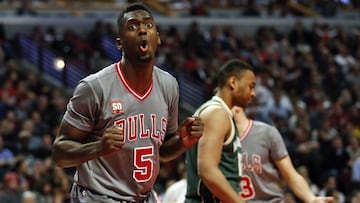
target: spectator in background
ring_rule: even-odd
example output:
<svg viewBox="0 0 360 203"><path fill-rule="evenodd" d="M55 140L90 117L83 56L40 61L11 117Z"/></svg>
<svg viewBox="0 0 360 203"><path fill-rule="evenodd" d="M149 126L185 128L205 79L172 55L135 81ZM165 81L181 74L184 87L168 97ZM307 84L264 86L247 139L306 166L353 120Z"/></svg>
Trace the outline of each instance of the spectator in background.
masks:
<svg viewBox="0 0 360 203"><path fill-rule="evenodd" d="M191 3L190 15L195 16L207 16L209 15L208 10L206 6L206 2L205 4L204 0L193 0Z"/></svg>
<svg viewBox="0 0 360 203"><path fill-rule="evenodd" d="M205 48L207 52L207 56L209 57L208 52L209 54L210 50L214 50L218 44L219 48L220 46L220 50L224 51L223 48L225 42L224 39L221 29L222 28L218 25L212 25L207 32L206 31L204 35L205 39L204 49Z"/></svg>
<svg viewBox="0 0 360 203"><path fill-rule="evenodd" d="M0 68L5 68L5 69L0 71L0 77L1 77L4 70L6 70L6 63L13 60L10 59L12 59L16 56L13 48L7 37L7 35L4 24L2 23L0 23ZM3 81L2 79L1 81Z"/></svg>
<svg viewBox="0 0 360 203"><path fill-rule="evenodd" d="M301 126L297 126L292 134L293 138L288 144L289 152L294 162L295 166L301 165L305 165L312 173L310 178L316 182L314 183L318 183L319 179L318 175L320 174L321 168L319 164L321 157L319 151L319 144L317 140L313 139L310 135L309 130Z"/></svg>
<svg viewBox="0 0 360 203"><path fill-rule="evenodd" d="M208 84L212 81L209 80L211 79L209 74L207 65L205 63L204 59L197 57L195 60L194 68L191 73L193 78L195 79L195 82L198 82L204 85Z"/></svg>
<svg viewBox="0 0 360 203"><path fill-rule="evenodd" d="M259 17L261 14L259 9L256 3L256 1L247 1L247 3L242 13L242 16L249 17Z"/></svg>
<svg viewBox="0 0 360 203"><path fill-rule="evenodd" d="M40 147L34 150L34 154L35 158L37 158L41 160L45 160L46 158L51 157L52 148L53 138L52 140L52 135L49 133L43 133L41 136L41 142Z"/></svg>
<svg viewBox="0 0 360 203"><path fill-rule="evenodd" d="M54 202L67 202L70 200L70 196L69 192L71 189L72 181L72 177L68 176L62 168L55 166L53 167L52 167L50 171L51 173L50 178L50 182L52 186L52 195Z"/></svg>
<svg viewBox="0 0 360 203"><path fill-rule="evenodd" d="M30 146L31 140L33 136L32 135L30 131L26 130L20 130L20 131L17 136L18 136L18 140L16 144L15 145L15 153L17 157L20 157L29 159L33 159L33 152Z"/></svg>
<svg viewBox="0 0 360 203"><path fill-rule="evenodd" d="M293 131L295 130L297 126L303 126L305 129L310 130L311 130L310 125L310 121L309 116L306 111L306 106L305 102L301 101L296 98L294 106L294 112L290 115L288 120L287 123L290 130Z"/></svg>
<svg viewBox="0 0 360 203"><path fill-rule="evenodd" d="M104 36L108 36L106 34L105 24L103 21L99 20L97 21L96 21L93 27L87 35L87 37L86 41L90 41L91 42L87 48L85 53L86 55L86 57L90 57L94 52L100 52L102 55L102 39ZM87 43L84 43L84 47L86 44Z"/></svg>
<svg viewBox="0 0 360 203"><path fill-rule="evenodd" d="M360 158L360 143L359 139L353 136L349 135L350 137L349 143L346 147L345 151L349 154L350 162L350 166L359 156Z"/></svg>
<svg viewBox="0 0 360 203"><path fill-rule="evenodd" d="M37 159L34 161L33 166L31 172L36 181L34 183L32 191L36 191L38 198L39 203L52 203L54 198L54 187L52 183L53 183L54 179L58 179L53 175L52 171L53 166L54 167L51 157L50 157L43 160ZM67 176L70 177L70 175Z"/></svg>
<svg viewBox="0 0 360 203"><path fill-rule="evenodd" d="M35 193L31 191L24 191L22 195L22 199L21 203L38 203L38 201L36 193Z"/></svg>
<svg viewBox="0 0 360 203"><path fill-rule="evenodd" d="M16 14L20 16L36 16L37 14L37 13L34 9L32 4L32 0L22 0L20 1L20 5L16 10Z"/></svg>
<svg viewBox="0 0 360 203"><path fill-rule="evenodd" d="M360 154L354 161L352 165L351 178L351 189L354 190L357 188L360 188Z"/></svg>
<svg viewBox="0 0 360 203"><path fill-rule="evenodd" d="M337 178L337 182L339 189L344 191L344 188L347 183L343 181L349 167L350 156L347 151L344 142L344 138L339 135L338 136L334 136L331 141L331 145L326 147L328 148L327 153L322 156L327 157L329 158L324 158L323 167L328 170L326 171L332 174Z"/></svg>
<svg viewBox="0 0 360 203"><path fill-rule="evenodd" d="M360 201L360 191L359 189L355 189L357 190L354 190L349 198L349 203L359 203ZM358 188L360 188L359 186Z"/></svg>
<svg viewBox="0 0 360 203"><path fill-rule="evenodd" d="M4 191L3 189L0 193L0 202L3 203L20 203L22 200L22 195L23 191L21 189L19 182L19 177L17 173L13 172L7 172L4 177Z"/></svg>
<svg viewBox="0 0 360 203"><path fill-rule="evenodd" d="M340 70L341 74L347 75L352 68L357 65L355 57L351 55L348 49L344 44L340 44L339 46L338 44L338 52L334 57L334 62L336 63Z"/></svg>
<svg viewBox="0 0 360 203"><path fill-rule="evenodd" d="M189 27L188 30L185 31L184 47L183 47L186 59L187 58L189 58L189 53L192 54L194 54L196 56L206 56L206 52L204 49L205 41L205 37L203 32L201 31L199 23L196 21L192 21L194 22L191 22Z"/></svg>
<svg viewBox="0 0 360 203"><path fill-rule="evenodd" d="M331 62L328 64L327 71L324 75L322 82L322 86L326 94L329 98L331 102L335 102L340 95L342 90L343 87L344 89L345 81L343 76L340 72L337 67L335 63Z"/></svg>
<svg viewBox="0 0 360 203"><path fill-rule="evenodd" d="M15 156L13 152L8 148L4 145L4 140L3 136L0 135L0 177L3 177L4 173L10 169L12 169L11 168L15 162Z"/></svg>
<svg viewBox="0 0 360 203"><path fill-rule="evenodd" d="M48 26L46 29L45 34L44 32L43 37L44 43L45 43L49 46L55 49L57 48L57 44L59 41L59 37L57 33L56 27L54 26Z"/></svg>
<svg viewBox="0 0 360 203"><path fill-rule="evenodd" d="M272 97L268 98L266 107L265 108L263 113L265 114L264 117L266 122L270 123L274 123L274 119L280 118L283 119L288 119L293 111L293 107L291 102L289 98L286 93L283 92L282 88L276 87L275 87L273 92Z"/></svg>
<svg viewBox="0 0 360 203"><path fill-rule="evenodd" d="M333 39L338 35L337 30L331 27L330 26L329 24L325 23L315 29L316 38L320 41L317 43L321 43L324 44L324 45L329 47L332 43L334 43Z"/></svg>
<svg viewBox="0 0 360 203"><path fill-rule="evenodd" d="M333 196L334 198L334 203L344 203L345 201L345 197L344 193L339 190L338 187L337 183L337 179L335 176L331 175L329 175L325 180L324 184L320 191L319 192L319 196Z"/></svg>
<svg viewBox="0 0 360 203"><path fill-rule="evenodd" d="M303 22L299 20L300 21L296 21L294 26L290 29L288 36L289 36L289 41L291 45L291 46L295 47L302 46L308 46L309 42L310 35L309 31L305 28Z"/></svg>

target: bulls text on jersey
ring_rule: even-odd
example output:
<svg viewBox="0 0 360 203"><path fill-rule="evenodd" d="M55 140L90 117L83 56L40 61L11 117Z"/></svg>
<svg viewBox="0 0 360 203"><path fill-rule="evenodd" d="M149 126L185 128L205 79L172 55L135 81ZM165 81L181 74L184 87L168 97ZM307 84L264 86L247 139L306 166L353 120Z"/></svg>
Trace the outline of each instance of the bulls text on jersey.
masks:
<svg viewBox="0 0 360 203"><path fill-rule="evenodd" d="M118 126L123 130L124 138L127 141L133 141L139 138L147 138L151 137L151 138L159 140L161 144L163 143L166 132L167 124L167 119L165 118L161 118L160 123L159 125L156 121L157 121L156 114L151 114L149 117L145 118L145 114L137 114L139 115L134 115L114 122L114 125ZM149 119L150 119L151 123L151 127L146 129L145 124L145 119Z"/></svg>

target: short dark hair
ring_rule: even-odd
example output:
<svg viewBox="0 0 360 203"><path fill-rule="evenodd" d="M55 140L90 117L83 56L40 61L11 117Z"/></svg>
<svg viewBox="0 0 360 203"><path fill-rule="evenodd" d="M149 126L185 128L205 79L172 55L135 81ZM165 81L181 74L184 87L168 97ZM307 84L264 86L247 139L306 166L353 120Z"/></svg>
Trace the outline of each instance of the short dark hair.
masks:
<svg viewBox="0 0 360 203"><path fill-rule="evenodd" d="M226 83L229 78L233 76L240 77L241 77L242 72L246 71L244 70L254 71L252 67L247 63L239 59L235 58L236 59L231 59L225 62L220 68L217 75L217 87L223 87Z"/></svg>
<svg viewBox="0 0 360 203"><path fill-rule="evenodd" d="M139 10L143 10L149 13L151 17L153 17L150 10L145 6L143 4L137 3L133 3L129 5L119 14L117 21L118 28L120 29L124 19L124 15L129 12Z"/></svg>

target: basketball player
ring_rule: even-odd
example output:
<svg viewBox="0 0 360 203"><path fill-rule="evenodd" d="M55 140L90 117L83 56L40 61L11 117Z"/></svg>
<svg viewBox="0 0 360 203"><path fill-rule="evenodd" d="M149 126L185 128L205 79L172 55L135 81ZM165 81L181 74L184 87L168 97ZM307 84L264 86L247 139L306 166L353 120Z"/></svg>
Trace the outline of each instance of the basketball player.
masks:
<svg viewBox="0 0 360 203"><path fill-rule="evenodd" d="M305 179L297 172L293 165L283 140L278 130L274 127L262 122L252 120L247 117L242 107L236 106L232 109L241 140L243 155L242 161L243 165L243 174L241 182L241 189L240 196L249 203L256 202L262 202L281 203L285 202L285 186L287 184L298 198L307 203L320 203L333 201L333 197L317 197L314 195Z"/></svg>
<svg viewBox="0 0 360 203"><path fill-rule="evenodd" d="M68 104L57 136L53 145L53 158L59 167L76 167L77 171L74 177L74 183L71 193L71 201L75 203L88 203L135 202L152 203L157 201L153 191L153 186L159 172L160 160L168 161L177 157L198 140L202 133L203 126L201 120L196 117L187 118L178 128L178 110L179 90L177 81L174 77L155 66L155 53L160 41L159 35L152 15L148 9L140 4L131 4L120 15L118 19L119 35L117 39L118 48L122 51L122 60L107 67L81 80Z"/></svg>
<svg viewBox="0 0 360 203"><path fill-rule="evenodd" d="M200 117L204 124L204 132L198 143L192 146L186 153L187 175L187 190L185 203L215 202L238 203L244 201L238 194L240 190L239 184L242 172L241 161L241 150L240 138L230 109L235 105L243 106L247 106L255 96L255 76L251 66L237 59L233 59L226 62L219 70L215 95L208 101L199 107L194 114Z"/></svg>

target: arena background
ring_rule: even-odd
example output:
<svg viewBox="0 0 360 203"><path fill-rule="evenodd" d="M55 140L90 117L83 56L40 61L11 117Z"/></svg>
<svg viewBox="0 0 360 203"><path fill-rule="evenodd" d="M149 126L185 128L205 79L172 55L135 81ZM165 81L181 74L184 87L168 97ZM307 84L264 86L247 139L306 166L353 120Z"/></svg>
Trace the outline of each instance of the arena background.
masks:
<svg viewBox="0 0 360 203"><path fill-rule="evenodd" d="M256 1L234 0L213 1L209 0L179 1L164 0L160 1L142 1L153 10L160 31L163 44L159 49L157 65L173 74L179 81L181 94L180 101L180 119L190 115L211 93L214 83L214 73L221 62L232 57L240 57L252 64L256 69L259 80L258 99L249 111L251 117L276 125L284 137L296 167L305 167L308 172L308 179L317 193L321 190L341 192L348 203L353 193L359 189L359 180L352 175L360 153L359 145L360 139L360 66L360 13L358 1L280 1L260 0ZM78 80L110 63L117 61L122 56L115 46L117 14L130 2L118 0L88 1L44 0L0 1L0 42L2 48L0 56L0 134L4 144L0 144L0 169L1 196L8 192L7 184L14 176L20 179L20 192L31 191L38 195L39 201L67 202L74 168L62 170L53 165L50 158L51 144L67 101ZM161 196L169 185L183 176L183 157L164 165L155 188ZM337 184L330 186L327 182L329 177L336 177ZM303 31L293 32L296 24L303 24Z"/></svg>

